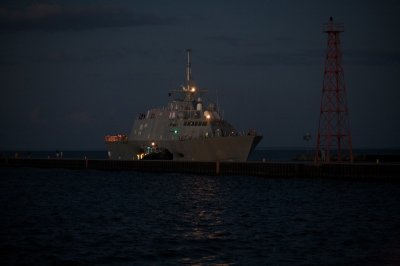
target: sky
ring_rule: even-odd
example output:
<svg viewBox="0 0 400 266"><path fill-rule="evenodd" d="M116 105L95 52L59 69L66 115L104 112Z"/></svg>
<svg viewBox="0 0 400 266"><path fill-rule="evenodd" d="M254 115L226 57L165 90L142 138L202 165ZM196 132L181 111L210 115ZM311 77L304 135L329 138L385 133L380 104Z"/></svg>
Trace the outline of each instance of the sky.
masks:
<svg viewBox="0 0 400 266"><path fill-rule="evenodd" d="M353 143L353 148L400 148L399 78L400 74L400 2L388 0L355 1L351 0L319 1L260 0L238 1L231 0L171 1L154 0L142 1L115 0L79 1L70 0L48 1L0 1L0 7L0 150L105 150L104 136L108 134L129 133L137 114L150 108L165 106L168 100L168 92L179 87L184 83L187 47L192 49L192 74L198 85L208 90L209 98L217 100L225 118L239 130L255 129L264 136L259 146L275 148L306 147L303 135L311 133L311 146L315 146L319 114L327 36L321 29L331 15L335 22L344 23L345 31L340 35Z"/></svg>

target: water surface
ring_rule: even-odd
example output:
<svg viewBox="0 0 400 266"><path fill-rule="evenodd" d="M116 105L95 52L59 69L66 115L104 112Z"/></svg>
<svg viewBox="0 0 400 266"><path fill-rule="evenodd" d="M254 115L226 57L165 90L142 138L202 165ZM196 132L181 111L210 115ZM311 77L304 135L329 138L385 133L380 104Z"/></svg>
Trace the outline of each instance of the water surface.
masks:
<svg viewBox="0 0 400 266"><path fill-rule="evenodd" d="M24 264L29 265L163 265L189 264L272 265L400 265L400 182L354 181L341 180L264 178L247 176L210 176L81 170L14 168L2 168L0 174L0 265Z"/></svg>

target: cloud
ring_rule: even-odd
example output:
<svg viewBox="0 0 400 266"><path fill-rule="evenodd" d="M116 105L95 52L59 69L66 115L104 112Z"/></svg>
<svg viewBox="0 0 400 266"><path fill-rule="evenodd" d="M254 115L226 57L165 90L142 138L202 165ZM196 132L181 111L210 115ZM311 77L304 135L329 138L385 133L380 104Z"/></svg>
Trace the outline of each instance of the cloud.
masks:
<svg viewBox="0 0 400 266"><path fill-rule="evenodd" d="M302 51L291 52L285 51L263 52L243 54L239 55L227 56L220 57L219 63L225 65L234 65L257 66L268 66L291 65L303 65L318 64L322 64L323 56L323 52L319 50L306 50Z"/></svg>
<svg viewBox="0 0 400 266"><path fill-rule="evenodd" d="M255 53L255 52L244 54L240 54L229 56L223 56L219 58L219 63L223 65L267 66L292 65L307 65L316 64L323 65L325 58L325 51L321 49L319 50L310 50L288 51L262 52ZM384 51L372 50L368 51L356 50L344 50L342 57L342 61L344 65L349 64L349 65L382 66L400 66L400 52L396 51Z"/></svg>
<svg viewBox="0 0 400 266"><path fill-rule="evenodd" d="M235 36L225 35L210 35L212 36L208 36L204 39L207 41L212 41L220 43L224 45L233 45L233 46L244 43L243 42L243 39Z"/></svg>
<svg viewBox="0 0 400 266"><path fill-rule="evenodd" d="M92 122L93 121L92 117L88 112L82 111L75 111L77 112L72 112L67 115L68 118L73 122L80 124L88 124Z"/></svg>
<svg viewBox="0 0 400 266"><path fill-rule="evenodd" d="M61 30L79 30L100 28L113 27L144 26L155 26L172 24L176 22L176 18L165 18L150 14L138 13L126 8L115 6L89 6L81 7L63 6L55 4L42 4L38 3L29 6L24 9L10 9L0 6L0 31L16 31L37 29L54 31Z"/></svg>
<svg viewBox="0 0 400 266"><path fill-rule="evenodd" d="M249 49L253 49L263 47L271 43L271 40L264 40L257 38L249 37L249 36L225 34L215 34L217 35L212 35L205 37L205 40L226 46L241 47L245 47ZM277 41L282 41L282 37L279 37L274 40Z"/></svg>
<svg viewBox="0 0 400 266"><path fill-rule="evenodd" d="M39 124L44 122L44 118L43 120L41 109L38 107L36 107L30 111L28 115L29 115L30 122L34 124Z"/></svg>
<svg viewBox="0 0 400 266"><path fill-rule="evenodd" d="M388 51L366 50L345 50L343 53L343 58L344 62L354 65L389 65L391 66L396 65L400 65L400 51Z"/></svg>
<svg viewBox="0 0 400 266"><path fill-rule="evenodd" d="M221 34L219 35L212 35L205 38L206 41L210 41L221 44L225 46L234 46L239 47L239 50L244 52L226 56L222 56L217 59L218 63L222 65L258 66L298 65L322 64L324 57L324 51L320 49L292 50L286 49L279 43L286 42L291 38L280 36L275 38L269 39L248 38L226 34ZM272 46L276 49L271 49Z"/></svg>

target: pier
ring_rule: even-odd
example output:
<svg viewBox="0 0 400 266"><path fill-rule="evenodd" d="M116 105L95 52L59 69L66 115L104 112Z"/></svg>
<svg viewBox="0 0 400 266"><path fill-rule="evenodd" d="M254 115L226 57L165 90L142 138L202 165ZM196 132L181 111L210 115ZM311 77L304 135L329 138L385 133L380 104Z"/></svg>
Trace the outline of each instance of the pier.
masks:
<svg viewBox="0 0 400 266"><path fill-rule="evenodd" d="M116 171L136 171L149 172L172 173L184 173L210 175L243 175L268 177L303 178L316 178L375 179L393 179L400 180L400 163L326 163L298 162L209 162L187 161L146 161L95 159L50 159L28 158L0 158L0 167L22 167L45 168L86 169Z"/></svg>

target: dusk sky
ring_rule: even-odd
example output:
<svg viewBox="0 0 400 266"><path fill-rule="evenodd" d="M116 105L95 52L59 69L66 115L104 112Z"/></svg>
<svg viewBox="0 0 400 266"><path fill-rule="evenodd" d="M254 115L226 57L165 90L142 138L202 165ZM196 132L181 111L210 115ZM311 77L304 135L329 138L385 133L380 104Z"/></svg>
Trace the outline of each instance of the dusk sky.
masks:
<svg viewBox="0 0 400 266"><path fill-rule="evenodd" d="M225 118L239 130L254 128L265 136L258 147L306 147L303 137L308 131L312 136L312 147L316 140L327 36L321 29L332 15L335 21L344 23L346 31L340 34L354 148L400 148L400 0L355 1L349 0L325 1L287 1L283 0L259 1L125 1L121 0L109 1L4 1L0 3L0 150L105 150L104 135L129 132L137 114L153 107L164 107L168 100L168 92L181 86L185 76L186 48L192 48L192 74L198 85L208 90L210 99L218 100Z"/></svg>

